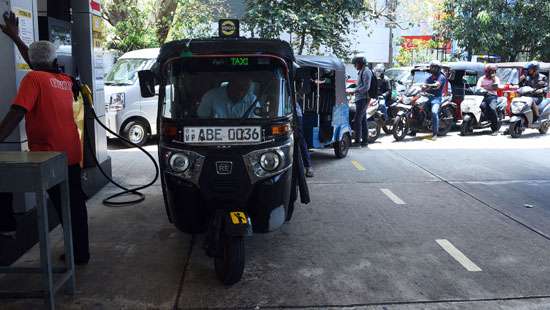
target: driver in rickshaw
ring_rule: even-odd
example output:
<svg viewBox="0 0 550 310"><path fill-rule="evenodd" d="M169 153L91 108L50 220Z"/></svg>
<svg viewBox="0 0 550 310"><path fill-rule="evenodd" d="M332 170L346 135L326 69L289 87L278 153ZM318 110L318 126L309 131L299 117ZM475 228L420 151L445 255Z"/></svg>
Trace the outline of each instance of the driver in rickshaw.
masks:
<svg viewBox="0 0 550 310"><path fill-rule="evenodd" d="M255 118L253 111L254 107L258 105L257 99L252 90L252 81L250 77L242 76L237 77L232 77L227 84L207 91L202 98L197 113L200 118L220 118L224 119Z"/></svg>

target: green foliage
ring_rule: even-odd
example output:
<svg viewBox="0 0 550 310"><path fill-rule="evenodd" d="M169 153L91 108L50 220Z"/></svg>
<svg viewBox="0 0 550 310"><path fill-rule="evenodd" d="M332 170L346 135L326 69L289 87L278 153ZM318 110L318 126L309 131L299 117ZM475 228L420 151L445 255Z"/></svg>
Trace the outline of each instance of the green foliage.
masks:
<svg viewBox="0 0 550 310"><path fill-rule="evenodd" d="M325 46L338 56L345 57L349 52L350 43L348 38L353 20L359 20L364 14L365 2L356 0L332 0L328 1L310 0L287 0L283 1L263 0L246 0L247 13L244 18L245 25L254 35L264 38L277 38L284 32L291 33L297 54L301 54L306 50L311 53L318 52L321 46Z"/></svg>
<svg viewBox="0 0 550 310"><path fill-rule="evenodd" d="M527 58L537 58L543 60L550 60L549 42L550 34L550 0L445 0L443 9L444 13L437 26L439 33L447 38L456 40L460 47L471 54L497 54L505 60L512 61L516 60L523 55Z"/></svg>
<svg viewBox="0 0 550 310"><path fill-rule="evenodd" d="M213 32L212 24L221 18L228 14L225 5L225 0L204 0L200 1L194 0L177 0L178 5L175 11L173 22L169 30L168 40L174 40L191 38L210 37L217 33L217 28Z"/></svg>
<svg viewBox="0 0 550 310"><path fill-rule="evenodd" d="M197 38L212 35L212 24L226 15L225 0L106 0L104 17L110 25L107 43L108 48L125 52L138 49L153 47L158 47L168 40L174 40L186 38Z"/></svg>
<svg viewBox="0 0 550 310"><path fill-rule="evenodd" d="M110 35L107 44L107 48L117 50L124 52L145 48L157 46L154 33L149 26L145 16L147 16L147 12L143 9L138 8L136 5L129 5L123 9L124 17L115 24L110 30Z"/></svg>

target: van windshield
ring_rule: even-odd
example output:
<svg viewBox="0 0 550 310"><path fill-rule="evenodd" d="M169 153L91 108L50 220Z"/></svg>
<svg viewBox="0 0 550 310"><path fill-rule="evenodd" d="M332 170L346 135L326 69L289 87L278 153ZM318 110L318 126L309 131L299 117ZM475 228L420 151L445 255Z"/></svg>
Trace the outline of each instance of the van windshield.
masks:
<svg viewBox="0 0 550 310"><path fill-rule="evenodd" d="M137 72L141 70L145 69L155 60L147 59L119 59L107 75L105 79L105 85L132 85L137 79Z"/></svg>
<svg viewBox="0 0 550 310"><path fill-rule="evenodd" d="M249 119L253 118L260 119L283 117L291 113L291 106L290 93L287 88L285 70L278 60L267 57L218 57L214 58L186 58L173 61L168 67L168 80L165 90L163 116L167 118L178 119Z"/></svg>

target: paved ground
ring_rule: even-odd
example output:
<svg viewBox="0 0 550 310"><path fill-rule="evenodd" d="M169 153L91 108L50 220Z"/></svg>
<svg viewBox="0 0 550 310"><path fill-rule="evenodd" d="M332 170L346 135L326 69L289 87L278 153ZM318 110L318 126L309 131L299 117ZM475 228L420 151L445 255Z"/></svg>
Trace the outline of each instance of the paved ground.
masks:
<svg viewBox="0 0 550 310"><path fill-rule="evenodd" d="M107 208L100 201L115 189L109 186L89 202L91 238L94 257L89 266L78 268L78 294L73 298L57 295L60 309L230 309L234 308L397 309L550 309L550 228L550 137L527 133L525 138L518 140L503 136L458 137L455 133L434 142L421 136L408 142L392 143L392 137L385 137L368 149L354 149L346 159L336 160L331 150L315 151L313 155L316 177L310 180L313 203L298 208L292 221L276 233L254 236L247 241L247 264L243 280L232 287L223 287L215 277L212 261L207 258L200 247L202 236L192 238L176 230L166 219L159 185L146 189L147 200L140 205L124 208ZM115 145L112 152L114 173L124 184L139 184L149 180L148 163L138 152L121 148ZM0 309L28 309L40 306L40 301L0 301ZM0 287L28 287L40 283L13 277L0 278ZM20 266L37 263L35 248L19 261ZM58 241L56 254L62 250ZM58 230L52 238L60 238Z"/></svg>

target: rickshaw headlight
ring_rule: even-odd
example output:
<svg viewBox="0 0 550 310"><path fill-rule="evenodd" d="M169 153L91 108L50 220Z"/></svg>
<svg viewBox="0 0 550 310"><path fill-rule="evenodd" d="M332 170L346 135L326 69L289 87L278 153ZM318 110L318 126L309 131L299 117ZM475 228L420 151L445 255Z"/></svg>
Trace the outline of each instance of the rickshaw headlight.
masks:
<svg viewBox="0 0 550 310"><path fill-rule="evenodd" d="M169 162L170 168L174 171L179 173L184 172L190 167L190 161L188 156L184 154L180 153L174 153L170 158Z"/></svg>
<svg viewBox="0 0 550 310"><path fill-rule="evenodd" d="M269 172L276 171L274 170L278 169L282 161L281 157L278 153L273 151L269 151L261 155L260 160L260 164L261 168Z"/></svg>

